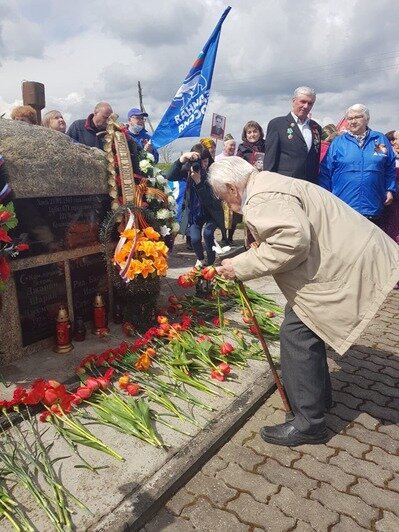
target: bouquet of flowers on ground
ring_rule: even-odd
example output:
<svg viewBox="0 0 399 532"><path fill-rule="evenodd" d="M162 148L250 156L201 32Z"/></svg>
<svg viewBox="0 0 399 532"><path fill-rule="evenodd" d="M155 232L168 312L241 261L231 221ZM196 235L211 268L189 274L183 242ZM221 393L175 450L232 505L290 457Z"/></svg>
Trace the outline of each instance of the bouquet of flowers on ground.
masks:
<svg viewBox="0 0 399 532"><path fill-rule="evenodd" d="M14 241L9 234L9 230L15 228L18 222L15 214L13 202L5 205L0 203L0 293L4 290L11 273L10 266L7 259L9 256L14 257L18 255L20 251L23 251L29 248L28 244L20 241Z"/></svg>

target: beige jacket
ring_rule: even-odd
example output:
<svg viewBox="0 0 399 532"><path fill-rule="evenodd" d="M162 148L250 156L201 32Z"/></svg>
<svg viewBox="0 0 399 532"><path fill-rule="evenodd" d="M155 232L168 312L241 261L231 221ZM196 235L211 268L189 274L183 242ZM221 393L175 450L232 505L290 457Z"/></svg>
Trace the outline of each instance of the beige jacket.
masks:
<svg viewBox="0 0 399 532"><path fill-rule="evenodd" d="M311 183L270 172L252 173L247 188L243 211L245 221L259 245L232 259L237 277L243 281L272 274L291 307L304 323L339 353L343 354L363 331L399 278L399 246L381 230L329 192Z"/></svg>

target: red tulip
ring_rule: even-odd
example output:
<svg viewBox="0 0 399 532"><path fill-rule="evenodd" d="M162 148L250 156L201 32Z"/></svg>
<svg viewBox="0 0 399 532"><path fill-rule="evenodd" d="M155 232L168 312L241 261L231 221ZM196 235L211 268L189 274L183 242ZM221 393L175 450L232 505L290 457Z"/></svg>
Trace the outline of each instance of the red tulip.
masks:
<svg viewBox="0 0 399 532"><path fill-rule="evenodd" d="M220 363L218 367L221 372L225 375L229 374L231 371L231 367L226 363Z"/></svg>
<svg viewBox="0 0 399 532"><path fill-rule="evenodd" d="M100 386L96 378L92 377L88 377L85 383L86 387L90 388L93 392L97 390Z"/></svg>
<svg viewBox="0 0 399 532"><path fill-rule="evenodd" d="M213 370L211 373L211 378L222 382L223 381L225 380L225 374L220 371L217 370Z"/></svg>
<svg viewBox="0 0 399 532"><path fill-rule="evenodd" d="M229 343L224 341L220 347L220 351L221 355L226 356L230 354L230 353L234 351L234 347Z"/></svg>
<svg viewBox="0 0 399 532"><path fill-rule="evenodd" d="M129 395L134 396L138 395L140 391L140 387L139 385L134 383L127 384L126 391Z"/></svg>
<svg viewBox="0 0 399 532"><path fill-rule="evenodd" d="M29 249L29 245L26 243L20 243L16 246L16 250L20 252L23 251L27 250Z"/></svg>
<svg viewBox="0 0 399 532"><path fill-rule="evenodd" d="M217 272L214 266L207 266L209 267L205 267L202 271L202 276L205 280L210 281L214 278Z"/></svg>
<svg viewBox="0 0 399 532"><path fill-rule="evenodd" d="M0 213L0 222L7 222L12 216L12 215L9 211L5 210Z"/></svg>
<svg viewBox="0 0 399 532"><path fill-rule="evenodd" d="M82 399L83 400L85 400L91 397L92 393L92 390L89 388L85 386L81 386L83 387L79 387L76 391L76 395Z"/></svg>

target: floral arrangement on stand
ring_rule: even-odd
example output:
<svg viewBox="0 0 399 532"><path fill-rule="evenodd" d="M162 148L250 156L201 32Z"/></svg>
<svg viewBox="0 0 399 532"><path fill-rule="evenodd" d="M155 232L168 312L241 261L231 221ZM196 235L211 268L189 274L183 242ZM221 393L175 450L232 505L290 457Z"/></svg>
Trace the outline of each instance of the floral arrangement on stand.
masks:
<svg viewBox="0 0 399 532"><path fill-rule="evenodd" d="M4 290L11 273L11 269L7 257L15 257L22 251L29 249L28 244L19 240L13 240L9 234L9 231L17 226L18 221L15 214L13 202L9 202L7 205L0 204L0 293Z"/></svg>

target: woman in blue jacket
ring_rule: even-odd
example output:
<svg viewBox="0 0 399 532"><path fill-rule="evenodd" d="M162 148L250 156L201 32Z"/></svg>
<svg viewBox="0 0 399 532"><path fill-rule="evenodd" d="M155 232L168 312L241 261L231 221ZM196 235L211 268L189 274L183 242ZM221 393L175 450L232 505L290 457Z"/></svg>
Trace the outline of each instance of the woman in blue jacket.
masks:
<svg viewBox="0 0 399 532"><path fill-rule="evenodd" d="M348 131L333 140L321 164L319 179L319 185L330 191L358 212L378 225L385 206L393 202L396 186L395 154L388 139L382 133L371 130L368 126L370 116L367 108L361 104L355 104L347 109L345 116L348 124Z"/></svg>

